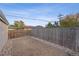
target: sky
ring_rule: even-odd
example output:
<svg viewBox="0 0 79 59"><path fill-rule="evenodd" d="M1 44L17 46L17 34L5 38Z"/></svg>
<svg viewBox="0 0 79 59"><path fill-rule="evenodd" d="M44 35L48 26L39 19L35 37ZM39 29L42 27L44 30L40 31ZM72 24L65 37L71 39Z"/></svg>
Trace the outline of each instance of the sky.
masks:
<svg viewBox="0 0 79 59"><path fill-rule="evenodd" d="M0 2L0 8L3 12L7 19L9 23L9 24L13 24L15 22L13 21L20 20L25 21L23 22L27 25L34 26L38 26L39 25L44 26L50 21L59 21L58 16L60 14L65 15L79 13L79 4L77 3L24 3L26 4L22 3L14 3L16 4L11 3L1 4Z"/></svg>

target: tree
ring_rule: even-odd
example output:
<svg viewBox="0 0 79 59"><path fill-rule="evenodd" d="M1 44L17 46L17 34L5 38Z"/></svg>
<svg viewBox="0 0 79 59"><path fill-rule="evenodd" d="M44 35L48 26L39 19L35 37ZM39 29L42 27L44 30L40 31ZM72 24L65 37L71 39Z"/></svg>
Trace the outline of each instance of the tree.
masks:
<svg viewBox="0 0 79 59"><path fill-rule="evenodd" d="M59 21L64 17L62 16L64 15L60 14L58 16Z"/></svg>
<svg viewBox="0 0 79 59"><path fill-rule="evenodd" d="M48 22L47 26L46 24L46 28L52 28L53 26L51 22Z"/></svg>
<svg viewBox="0 0 79 59"><path fill-rule="evenodd" d="M55 21L53 25L55 27L59 27L59 25L57 21Z"/></svg>
<svg viewBox="0 0 79 59"><path fill-rule="evenodd" d="M23 21L15 21L14 23L15 29L23 29L24 27L25 26Z"/></svg>
<svg viewBox="0 0 79 59"><path fill-rule="evenodd" d="M79 25L79 21L78 23L77 18L72 17L68 16L67 17L61 20L60 21L60 27L78 27Z"/></svg>

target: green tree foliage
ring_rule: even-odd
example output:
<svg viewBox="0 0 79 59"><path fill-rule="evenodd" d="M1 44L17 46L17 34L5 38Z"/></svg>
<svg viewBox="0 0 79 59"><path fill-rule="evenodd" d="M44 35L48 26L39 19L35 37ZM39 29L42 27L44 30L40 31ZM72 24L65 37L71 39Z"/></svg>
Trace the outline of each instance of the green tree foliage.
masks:
<svg viewBox="0 0 79 59"><path fill-rule="evenodd" d="M48 22L47 26L46 24L46 28L52 28L53 26L51 22Z"/></svg>
<svg viewBox="0 0 79 59"><path fill-rule="evenodd" d="M23 21L15 21L14 23L15 29L23 29L24 27L25 26Z"/></svg>

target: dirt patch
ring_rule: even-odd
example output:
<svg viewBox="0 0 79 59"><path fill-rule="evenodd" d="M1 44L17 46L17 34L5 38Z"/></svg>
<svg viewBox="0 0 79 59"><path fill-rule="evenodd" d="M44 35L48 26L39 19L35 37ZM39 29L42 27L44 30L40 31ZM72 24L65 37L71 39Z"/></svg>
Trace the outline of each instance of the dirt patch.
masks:
<svg viewBox="0 0 79 59"><path fill-rule="evenodd" d="M65 55L64 51L58 49L49 45L47 45L47 44L40 41L34 39L28 36L23 37L10 40L8 40L7 44L6 44L1 53L1 55L6 55L19 56L61 56Z"/></svg>

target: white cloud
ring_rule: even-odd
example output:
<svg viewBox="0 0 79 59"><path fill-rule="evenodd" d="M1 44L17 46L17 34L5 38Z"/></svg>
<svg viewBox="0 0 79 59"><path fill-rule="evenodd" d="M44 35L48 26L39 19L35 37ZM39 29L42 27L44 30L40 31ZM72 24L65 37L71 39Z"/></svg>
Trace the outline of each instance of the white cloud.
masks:
<svg viewBox="0 0 79 59"><path fill-rule="evenodd" d="M18 10L14 9L16 10L10 10L6 9L6 11L4 8L4 12L8 19L10 23L10 24L14 22L16 20L22 20L26 23L24 24L33 25L43 25L43 26L48 22L40 21L43 20L49 21L53 21L57 20L57 18L50 15L48 13L52 11L52 9L50 7L49 9L45 8L36 8L34 9L26 9L22 10L16 9ZM7 15L20 16L18 17L12 17ZM33 19L40 19L42 20L32 20ZM24 17L24 19L23 19L19 17ZM32 19L31 19L31 18L32 18Z"/></svg>

